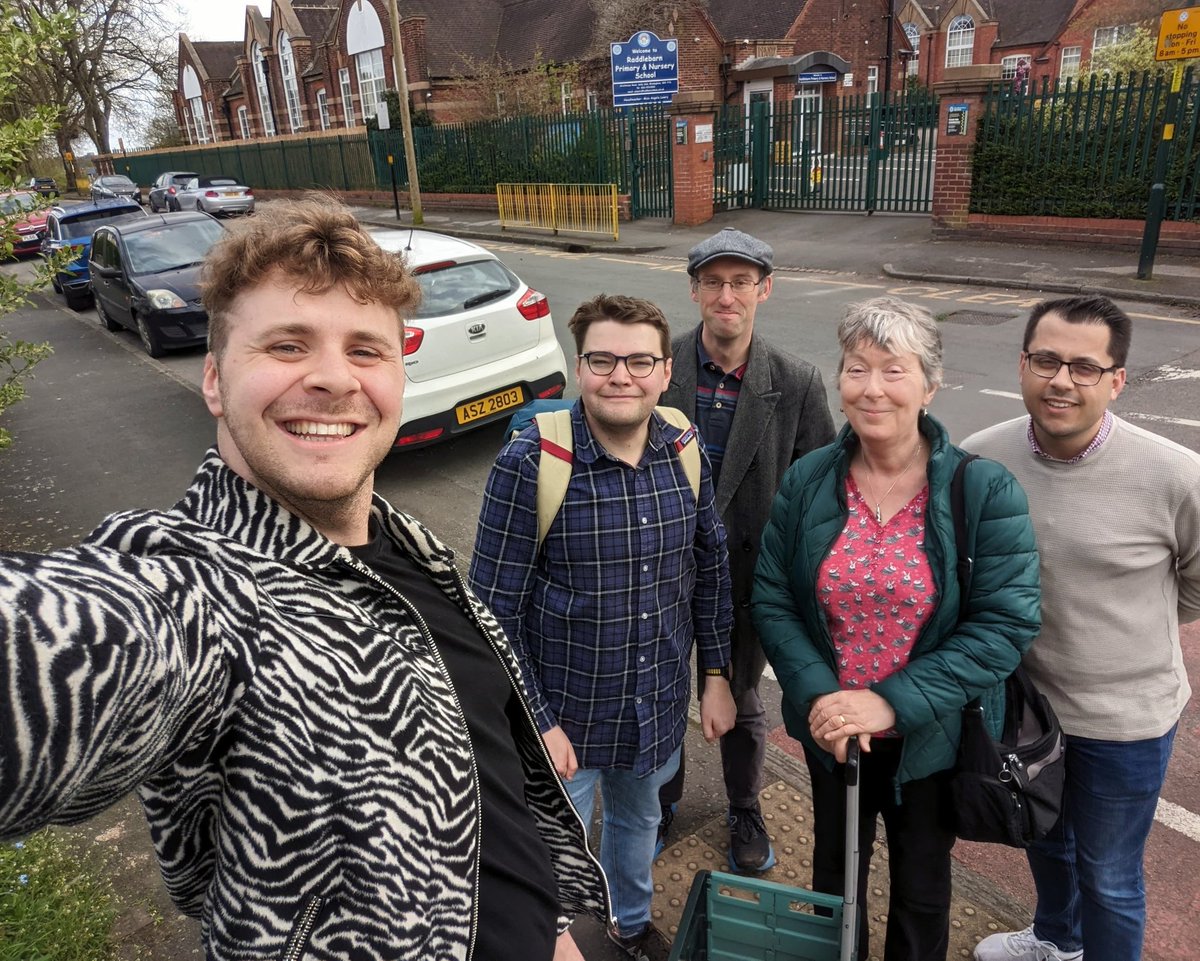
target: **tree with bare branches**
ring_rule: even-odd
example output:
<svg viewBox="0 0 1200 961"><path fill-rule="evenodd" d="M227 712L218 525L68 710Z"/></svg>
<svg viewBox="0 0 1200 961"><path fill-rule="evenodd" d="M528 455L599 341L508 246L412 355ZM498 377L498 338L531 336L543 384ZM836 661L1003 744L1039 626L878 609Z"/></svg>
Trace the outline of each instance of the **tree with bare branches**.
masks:
<svg viewBox="0 0 1200 961"><path fill-rule="evenodd" d="M172 5L154 0L7 0L19 23L66 13L73 19L74 28L63 43L43 50L40 65L59 85L62 99L53 101L77 119L79 129L91 139L99 153L111 153L111 127L114 119L137 118L140 104L152 98L163 79L173 83L174 43L180 25L171 18L178 13Z"/></svg>

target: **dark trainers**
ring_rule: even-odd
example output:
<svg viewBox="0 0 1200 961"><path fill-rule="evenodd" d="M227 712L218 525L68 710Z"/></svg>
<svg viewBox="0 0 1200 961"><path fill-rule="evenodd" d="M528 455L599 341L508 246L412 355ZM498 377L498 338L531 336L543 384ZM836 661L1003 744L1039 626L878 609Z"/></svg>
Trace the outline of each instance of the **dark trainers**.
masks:
<svg viewBox="0 0 1200 961"><path fill-rule="evenodd" d="M763 872L775 865L775 855L758 804L753 808L730 807L728 817L730 832L729 862L734 871L749 872Z"/></svg>
<svg viewBox="0 0 1200 961"><path fill-rule="evenodd" d="M658 827L656 845L653 858L658 858L664 849L669 837L670 831L677 809L676 803L662 807L660 823Z"/></svg>
<svg viewBox="0 0 1200 961"><path fill-rule="evenodd" d="M667 961L671 946L669 942L652 924L648 924L639 932L633 935L621 936L614 927L608 930L608 937L634 961Z"/></svg>

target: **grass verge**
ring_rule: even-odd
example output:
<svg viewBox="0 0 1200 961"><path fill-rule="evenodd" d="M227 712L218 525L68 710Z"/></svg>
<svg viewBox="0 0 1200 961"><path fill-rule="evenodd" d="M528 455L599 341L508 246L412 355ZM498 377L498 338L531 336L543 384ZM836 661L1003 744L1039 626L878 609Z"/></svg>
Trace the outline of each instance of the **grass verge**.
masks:
<svg viewBox="0 0 1200 961"><path fill-rule="evenodd" d="M20 842L0 845L0 961L110 961L118 956L112 932L117 913L108 881L98 876L69 840L50 831L42 831Z"/></svg>

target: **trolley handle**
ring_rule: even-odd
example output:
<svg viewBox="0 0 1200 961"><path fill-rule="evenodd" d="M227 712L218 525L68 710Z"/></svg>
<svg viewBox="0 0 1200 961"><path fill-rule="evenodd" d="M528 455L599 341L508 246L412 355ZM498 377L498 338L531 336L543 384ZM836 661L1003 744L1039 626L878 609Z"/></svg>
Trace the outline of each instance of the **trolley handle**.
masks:
<svg viewBox="0 0 1200 961"><path fill-rule="evenodd" d="M847 751L847 759L845 765L845 782L848 787L856 785L858 781L860 764L860 748L858 735L849 737Z"/></svg>

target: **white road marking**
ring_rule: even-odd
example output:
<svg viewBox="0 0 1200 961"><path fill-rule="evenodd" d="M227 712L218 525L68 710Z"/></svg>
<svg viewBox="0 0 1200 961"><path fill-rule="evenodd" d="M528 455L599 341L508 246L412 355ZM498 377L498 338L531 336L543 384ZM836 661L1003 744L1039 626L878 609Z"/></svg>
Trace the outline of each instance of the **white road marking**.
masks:
<svg viewBox="0 0 1200 961"><path fill-rule="evenodd" d="M982 389L978 392L982 394L1001 397L1018 400L1023 400L1022 395L1018 393L991 389Z"/></svg>
<svg viewBox="0 0 1200 961"><path fill-rule="evenodd" d="M1191 427L1200 427L1200 421L1182 418L1178 418L1161 415L1150 414L1134 412L1123 412L1122 416L1156 422Z"/></svg>
<svg viewBox="0 0 1200 961"><path fill-rule="evenodd" d="M1149 376L1149 379L1156 382L1169 381L1192 379L1200 379L1200 369L1184 369L1175 367L1168 365L1164 365L1159 367L1155 373Z"/></svg>
<svg viewBox="0 0 1200 961"><path fill-rule="evenodd" d="M1193 812L1174 803L1160 798L1157 805L1155 820L1167 827L1190 838L1195 841L1200 842L1200 816Z"/></svg>

